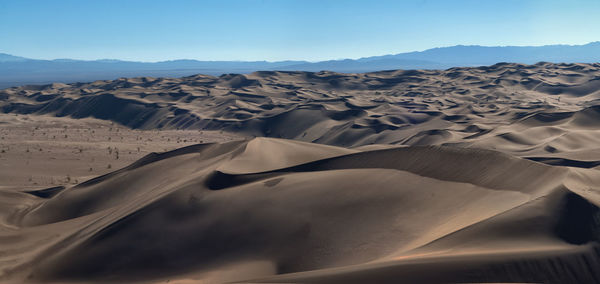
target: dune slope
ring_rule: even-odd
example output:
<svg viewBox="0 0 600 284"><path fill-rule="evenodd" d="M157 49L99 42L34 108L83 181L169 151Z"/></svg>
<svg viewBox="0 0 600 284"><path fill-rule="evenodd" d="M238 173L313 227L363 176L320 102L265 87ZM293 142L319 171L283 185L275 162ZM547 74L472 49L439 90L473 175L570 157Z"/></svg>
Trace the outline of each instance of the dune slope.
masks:
<svg viewBox="0 0 600 284"><path fill-rule="evenodd" d="M591 283L600 280L600 225L600 187L600 175L596 170L547 165L494 151L441 146L396 147L381 149L349 149L274 138L256 138L252 140L189 146L170 152L149 155L125 168L71 187L34 192L0 191L1 279L7 281L137 281L150 282L196 280L219 282L304 282L327 283L354 282L403 283L450 281L459 282L532 282Z"/></svg>

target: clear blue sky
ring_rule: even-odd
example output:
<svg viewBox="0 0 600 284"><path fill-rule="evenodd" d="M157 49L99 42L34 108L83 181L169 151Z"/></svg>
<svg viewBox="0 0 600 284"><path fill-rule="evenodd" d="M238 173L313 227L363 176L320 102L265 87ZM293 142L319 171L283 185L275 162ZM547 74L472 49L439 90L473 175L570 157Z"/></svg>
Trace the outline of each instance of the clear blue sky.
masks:
<svg viewBox="0 0 600 284"><path fill-rule="evenodd" d="M502 45L582 44L600 40L600 0L579 1L569 0L468 0L346 1L308 0L297 1L275 0L220 1L146 0L0 0L0 52L33 58L49 59L62 58L89 59L111 58L144 61L154 61L184 58L204 60L274 60L297 59L313 61L390 54L459 44Z"/></svg>

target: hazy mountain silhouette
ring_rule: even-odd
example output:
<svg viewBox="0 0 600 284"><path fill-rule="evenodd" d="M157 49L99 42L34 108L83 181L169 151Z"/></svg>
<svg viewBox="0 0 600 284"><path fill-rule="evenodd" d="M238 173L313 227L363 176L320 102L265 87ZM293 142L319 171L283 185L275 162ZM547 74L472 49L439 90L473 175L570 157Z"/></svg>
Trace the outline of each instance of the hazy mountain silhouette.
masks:
<svg viewBox="0 0 600 284"><path fill-rule="evenodd" d="M13 62L20 62L30 60L32 59L29 59L22 57L10 55L8 54L0 53L0 63Z"/></svg>
<svg viewBox="0 0 600 284"><path fill-rule="evenodd" d="M524 47L510 46L487 47L485 46L465 46L461 45L449 47L435 48L419 52L412 52L393 55L377 56L359 59L360 62L371 62L379 60L424 60L436 62L447 65L458 66L491 65L500 62L506 62L527 64L531 64L543 61L557 63L590 63L600 61L600 42L593 42L583 45L562 45L528 46Z"/></svg>
<svg viewBox="0 0 600 284"><path fill-rule="evenodd" d="M296 61L281 61L277 62L257 61L248 62L242 61L214 61L176 60L151 63L106 59L90 61L66 59L46 60L31 59L0 53L0 88L29 84L38 84L54 82L76 82L125 77L146 76L163 77L161 76L176 77L197 74L219 75L229 73L248 73L261 70L314 71L326 70L340 72L365 72L396 69L444 69L453 67L490 65L500 62L508 62L530 64L542 61L558 63L590 63L600 61L600 41L583 45L554 45L531 47L504 46L500 47L470 46L458 46L435 48L419 52L411 52L392 55L376 56L357 59L332 60L318 62Z"/></svg>

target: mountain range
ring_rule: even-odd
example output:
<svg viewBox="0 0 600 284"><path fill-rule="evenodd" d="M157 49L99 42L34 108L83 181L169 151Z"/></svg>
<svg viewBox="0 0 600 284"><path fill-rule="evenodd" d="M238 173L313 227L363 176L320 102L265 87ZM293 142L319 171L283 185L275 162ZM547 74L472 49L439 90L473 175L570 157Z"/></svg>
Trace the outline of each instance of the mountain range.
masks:
<svg viewBox="0 0 600 284"><path fill-rule="evenodd" d="M472 45L468 46L461 45L428 49L428 50L354 59L332 60L316 62L300 61L202 61L186 59L156 62L139 62L110 59L92 60L94 61L66 59L45 60L33 59L0 53L0 88L31 84L42 84L54 82L68 83L141 76L162 77L178 77L196 74L219 75L231 73L250 73L256 71L320 71L324 70L338 72L350 73L402 69L445 69L453 67L465 67L491 65L500 62L531 64L543 61L557 63L591 63L600 61L600 42L593 42L583 45L510 46L497 46L493 47Z"/></svg>

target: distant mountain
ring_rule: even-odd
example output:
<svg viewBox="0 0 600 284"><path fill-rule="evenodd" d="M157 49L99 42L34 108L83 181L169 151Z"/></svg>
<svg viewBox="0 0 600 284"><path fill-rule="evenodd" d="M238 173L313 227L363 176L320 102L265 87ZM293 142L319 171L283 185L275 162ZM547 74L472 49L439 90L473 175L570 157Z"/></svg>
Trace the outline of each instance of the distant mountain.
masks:
<svg viewBox="0 0 600 284"><path fill-rule="evenodd" d="M22 57L10 55L11 54L0 53L0 63L9 62L16 62L29 60L29 59Z"/></svg>
<svg viewBox="0 0 600 284"><path fill-rule="evenodd" d="M506 62L530 64L542 61L557 63L591 63L600 61L600 42L593 42L585 45L558 45L519 47L515 46L488 47L484 46L458 46L435 48L423 51L362 58L354 60L350 59L315 62L299 61L281 61L277 62L257 61L248 62L242 61L214 61L176 60L151 63L125 61L110 59L88 61L67 59L45 60L31 59L0 53L0 88L29 84L40 84L54 82L62 82L66 83L141 76L167 77L177 77L197 74L220 75L228 73L248 73L261 70L307 71L364 72L398 69L444 69L453 67L490 65L500 62Z"/></svg>
<svg viewBox="0 0 600 284"><path fill-rule="evenodd" d="M47 60L30 59L3 54L0 58L0 88L31 84L42 84L56 82L67 83L114 79L121 77L149 76L154 77L179 77L197 74L220 75L226 73L248 73L260 70L273 70L286 66L307 63L303 61L289 61L273 62L259 61L253 62L231 61L213 61L177 60L152 63L126 61L106 59L91 61L65 59Z"/></svg>
<svg viewBox="0 0 600 284"><path fill-rule="evenodd" d="M513 46L487 47L488 46L468 46L460 45L456 46L430 49L420 52L413 52L390 55L369 57L356 60L365 63L376 61L395 60L423 60L432 61L447 66L473 66L492 65L499 62L506 62L527 64L531 64L543 61L557 63L591 63L600 61L600 42L593 42L585 45L558 45L536 46L527 46L523 47Z"/></svg>

